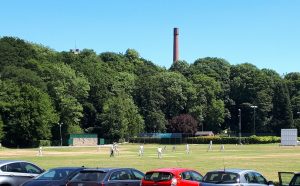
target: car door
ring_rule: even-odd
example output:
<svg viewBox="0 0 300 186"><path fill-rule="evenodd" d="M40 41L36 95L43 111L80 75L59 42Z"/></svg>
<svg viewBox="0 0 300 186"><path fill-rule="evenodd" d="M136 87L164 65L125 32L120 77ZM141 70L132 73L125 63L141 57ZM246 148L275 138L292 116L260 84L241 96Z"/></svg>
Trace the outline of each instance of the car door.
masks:
<svg viewBox="0 0 300 186"><path fill-rule="evenodd" d="M245 174L244 177L246 181L246 184L249 186L264 186L268 185L267 181L266 180L263 176L258 173L254 172L249 172Z"/></svg>
<svg viewBox="0 0 300 186"><path fill-rule="evenodd" d="M144 173L141 172L137 170L133 169L130 170L131 174L132 185L140 186L140 183L144 176Z"/></svg>
<svg viewBox="0 0 300 186"><path fill-rule="evenodd" d="M27 174L28 172L28 176L31 177L35 177L42 173L44 171L35 165L27 162L22 162L21 164L23 171L24 169Z"/></svg>
<svg viewBox="0 0 300 186"><path fill-rule="evenodd" d="M131 173L126 169L123 170L117 170L112 172L109 178L109 179L105 185L110 186L137 186L139 185L139 181L137 185L133 182L131 181L136 181L131 178Z"/></svg>
<svg viewBox="0 0 300 186"><path fill-rule="evenodd" d="M254 172L255 177L258 184L262 186L266 186L269 185L268 182L264 177L265 176L263 176L259 173L258 172Z"/></svg>
<svg viewBox="0 0 300 186"><path fill-rule="evenodd" d="M203 178L203 176L199 173L195 171L190 171L190 173L194 181L201 182Z"/></svg>
<svg viewBox="0 0 300 186"><path fill-rule="evenodd" d="M183 172L180 174L181 178L180 182L180 186L199 186L199 182L193 179L192 172L190 171L186 171L184 172Z"/></svg>
<svg viewBox="0 0 300 186"><path fill-rule="evenodd" d="M30 177L27 173L26 170L22 167L22 163L20 162L15 162L17 163L13 163L7 164L6 170L6 174L10 177L11 181L11 183L14 183L14 185L19 185L23 183L29 179L33 178L34 177Z"/></svg>

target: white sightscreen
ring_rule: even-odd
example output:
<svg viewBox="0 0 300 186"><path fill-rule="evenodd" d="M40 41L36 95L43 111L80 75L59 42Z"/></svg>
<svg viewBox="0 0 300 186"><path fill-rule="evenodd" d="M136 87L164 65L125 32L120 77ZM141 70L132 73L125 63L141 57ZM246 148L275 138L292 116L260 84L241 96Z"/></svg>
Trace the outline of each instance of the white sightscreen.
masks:
<svg viewBox="0 0 300 186"><path fill-rule="evenodd" d="M297 129L281 129L281 145L286 146L296 146L297 144Z"/></svg>

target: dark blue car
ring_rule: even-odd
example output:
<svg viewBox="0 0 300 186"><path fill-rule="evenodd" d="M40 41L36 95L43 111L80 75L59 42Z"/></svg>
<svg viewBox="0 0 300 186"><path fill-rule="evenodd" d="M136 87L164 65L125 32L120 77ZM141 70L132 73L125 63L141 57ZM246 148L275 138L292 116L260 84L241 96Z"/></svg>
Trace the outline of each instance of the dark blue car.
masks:
<svg viewBox="0 0 300 186"><path fill-rule="evenodd" d="M85 169L81 171L68 182L67 186L140 186L141 179L144 177L144 173L133 168L100 168L96 169Z"/></svg>
<svg viewBox="0 0 300 186"><path fill-rule="evenodd" d="M37 177L22 184L22 186L65 186L68 181L75 175L79 172L85 168L83 167L62 167L58 168L54 168L47 171Z"/></svg>

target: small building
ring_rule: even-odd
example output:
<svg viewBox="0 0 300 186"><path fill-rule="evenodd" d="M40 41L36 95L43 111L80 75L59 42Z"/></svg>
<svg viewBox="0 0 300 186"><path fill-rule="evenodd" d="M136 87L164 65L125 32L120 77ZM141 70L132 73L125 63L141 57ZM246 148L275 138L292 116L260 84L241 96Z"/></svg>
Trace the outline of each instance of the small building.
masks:
<svg viewBox="0 0 300 186"><path fill-rule="evenodd" d="M94 146L98 145L98 139L97 134L70 134L70 136L68 140L68 145L71 146Z"/></svg>
<svg viewBox="0 0 300 186"><path fill-rule="evenodd" d="M195 136L214 136L214 133L211 131L197 131L195 134Z"/></svg>

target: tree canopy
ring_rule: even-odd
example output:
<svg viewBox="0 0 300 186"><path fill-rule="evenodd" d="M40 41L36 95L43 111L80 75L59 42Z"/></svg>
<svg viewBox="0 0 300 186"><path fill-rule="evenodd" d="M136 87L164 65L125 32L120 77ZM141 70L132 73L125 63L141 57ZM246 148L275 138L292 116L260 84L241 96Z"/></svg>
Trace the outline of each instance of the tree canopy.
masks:
<svg viewBox="0 0 300 186"><path fill-rule="evenodd" d="M49 48L14 37L1 37L0 43L0 141L4 145L13 147L22 146L33 146L40 140L49 140L54 141L60 139L58 123L62 124L62 135L65 140L70 133L96 133L100 137L116 140L127 139L143 132L173 132L194 133L198 130L209 130L220 134L223 130L238 131L238 108L242 111L242 132L250 134L255 133L270 133L279 134L280 128L300 127L300 72L293 72L281 77L272 69L259 69L251 63L232 65L224 59L211 57L201 58L190 64L183 60L173 64L169 69L157 66L152 62L141 57L137 50L128 49L123 53L105 52L98 54L93 49L84 49L77 53L66 51L58 52ZM256 127L252 126L255 121Z"/></svg>

